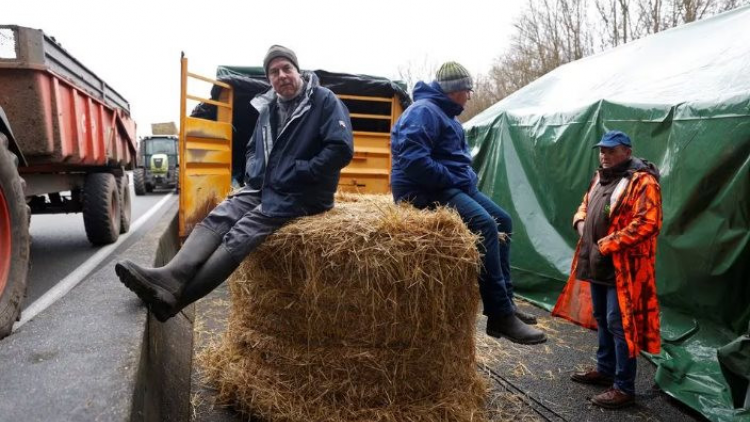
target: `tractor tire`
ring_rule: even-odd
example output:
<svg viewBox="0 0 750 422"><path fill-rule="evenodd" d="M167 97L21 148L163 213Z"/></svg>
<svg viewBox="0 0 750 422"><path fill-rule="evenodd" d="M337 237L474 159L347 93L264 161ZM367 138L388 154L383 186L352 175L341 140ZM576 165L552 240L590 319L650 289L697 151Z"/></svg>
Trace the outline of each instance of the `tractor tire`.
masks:
<svg viewBox="0 0 750 422"><path fill-rule="evenodd" d="M30 210L26 203L23 186L25 181L18 175L17 167L18 159L9 149L9 143L8 138L0 132L0 339L10 334L14 323L20 315L21 303L26 290L26 286L30 257L30 244L31 240L29 230Z"/></svg>
<svg viewBox="0 0 750 422"><path fill-rule="evenodd" d="M86 175L83 190L83 212L84 224L88 240L95 245L101 245L114 243L120 235L120 201L118 187L115 176L109 173L91 173Z"/></svg>
<svg viewBox="0 0 750 422"><path fill-rule="evenodd" d="M138 168L133 171L134 185L134 189L137 196L141 196L146 194L145 177L145 170L142 168Z"/></svg>
<svg viewBox="0 0 750 422"><path fill-rule="evenodd" d="M118 189L120 201L120 235L128 232L130 228L132 212L131 207L131 200L128 174L124 173L121 177L117 178Z"/></svg>

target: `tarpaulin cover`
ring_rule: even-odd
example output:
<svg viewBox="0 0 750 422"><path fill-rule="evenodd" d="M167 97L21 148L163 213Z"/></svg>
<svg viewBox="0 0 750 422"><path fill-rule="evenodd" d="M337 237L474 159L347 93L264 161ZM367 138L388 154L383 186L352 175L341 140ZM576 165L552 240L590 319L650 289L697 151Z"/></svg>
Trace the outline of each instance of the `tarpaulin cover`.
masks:
<svg viewBox="0 0 750 422"><path fill-rule="evenodd" d="M663 353L650 357L658 366L656 381L665 391L715 421L748 420L750 411L737 397L747 397L750 352L746 332L750 318L750 6L672 29L560 67L474 117L465 126L480 179L480 188L510 212L514 219L512 262L514 281L520 294L551 310L568 276L577 238L571 219L598 165L597 151L591 148L606 131L617 129L628 133L634 141L634 154L656 163L661 171L664 219L657 255L657 283L662 312ZM716 350L725 347L728 365L732 380L724 378Z"/></svg>
<svg viewBox="0 0 750 422"><path fill-rule="evenodd" d="M323 70L312 70L318 77L321 85L340 95L349 95L372 96L390 98L397 95L404 110L412 103L405 89L405 85L399 81L393 81L384 77L356 74L336 73ZM222 77L236 75L267 81L263 67L219 66L217 70L217 77L220 81Z"/></svg>
<svg viewBox="0 0 750 422"><path fill-rule="evenodd" d="M249 140L259 114L250 103L253 98L269 89L270 85L262 67L218 66L216 79L232 86L234 91L233 117L232 177L235 182L242 182L244 177L246 144ZM321 85L340 95L350 95L391 98L397 96L404 110L412 103L403 84L399 82L375 76L334 73L322 70L315 70ZM201 103L192 111L191 116L212 119L216 119L216 105ZM221 87L213 86L211 93L211 99L217 99L221 91Z"/></svg>

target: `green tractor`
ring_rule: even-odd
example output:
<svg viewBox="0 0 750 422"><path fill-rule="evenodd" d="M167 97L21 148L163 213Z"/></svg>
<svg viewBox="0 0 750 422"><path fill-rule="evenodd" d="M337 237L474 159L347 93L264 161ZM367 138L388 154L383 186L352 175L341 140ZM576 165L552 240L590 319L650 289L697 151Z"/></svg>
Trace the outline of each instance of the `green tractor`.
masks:
<svg viewBox="0 0 750 422"><path fill-rule="evenodd" d="M137 167L133 172L134 186L136 195L143 195L156 189L174 189L179 190L179 171L178 138L171 136L150 136L140 140L138 154Z"/></svg>

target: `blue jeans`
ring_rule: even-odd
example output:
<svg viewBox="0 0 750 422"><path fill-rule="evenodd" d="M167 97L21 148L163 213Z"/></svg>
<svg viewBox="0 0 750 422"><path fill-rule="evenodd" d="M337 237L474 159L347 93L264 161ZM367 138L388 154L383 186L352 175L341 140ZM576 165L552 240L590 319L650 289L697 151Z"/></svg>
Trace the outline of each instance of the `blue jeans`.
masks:
<svg viewBox="0 0 750 422"><path fill-rule="evenodd" d="M624 333L616 288L612 286L590 283L594 317L597 321L598 329L597 372L614 378L614 386L621 391L628 394L635 394L636 358L629 358L629 352Z"/></svg>
<svg viewBox="0 0 750 422"><path fill-rule="evenodd" d="M438 204L454 208L471 231L482 236L480 251L483 255L479 281L480 291L484 307L484 314L488 316L498 316L509 315L515 311L515 306L512 301L513 297L513 288L510 276L509 254L510 250L510 237L503 242L498 239L498 232L506 233L510 236L512 230L512 221L510 215L485 195L478 191L468 194L458 189L449 189L429 195L421 195L417 198L412 198L411 202L418 208L427 208Z"/></svg>

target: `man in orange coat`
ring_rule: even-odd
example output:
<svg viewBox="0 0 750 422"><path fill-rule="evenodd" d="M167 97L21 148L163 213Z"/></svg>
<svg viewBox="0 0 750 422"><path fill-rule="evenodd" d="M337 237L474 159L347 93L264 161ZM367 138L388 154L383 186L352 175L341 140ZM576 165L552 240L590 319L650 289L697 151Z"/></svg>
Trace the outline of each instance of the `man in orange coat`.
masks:
<svg viewBox="0 0 750 422"><path fill-rule="evenodd" d="M634 403L635 392L636 358L641 350L651 353L660 353L660 327L654 268L657 238L662 222L661 196L658 171L652 163L632 156L632 143L627 135L616 130L606 133L598 144L601 167L597 171L572 222L580 237L574 258L569 280L552 313L591 328L598 327L597 368L574 374L570 378L576 382L610 387L605 391L593 397L591 402L601 407L617 409Z"/></svg>

